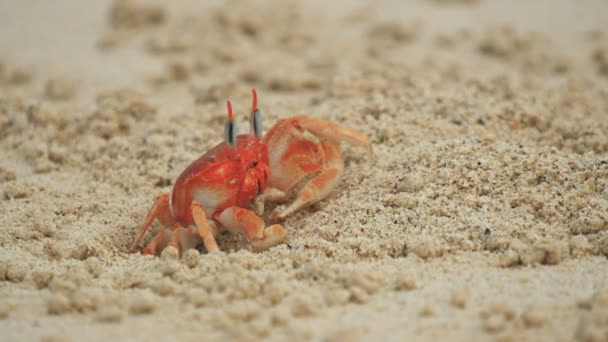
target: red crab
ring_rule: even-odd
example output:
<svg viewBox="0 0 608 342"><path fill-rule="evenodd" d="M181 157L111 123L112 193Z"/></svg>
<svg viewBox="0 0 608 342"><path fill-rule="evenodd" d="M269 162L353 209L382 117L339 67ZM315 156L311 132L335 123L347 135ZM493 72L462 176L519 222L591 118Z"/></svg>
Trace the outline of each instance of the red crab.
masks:
<svg viewBox="0 0 608 342"><path fill-rule="evenodd" d="M300 115L278 121L263 138L262 136L261 114L257 107L257 96L254 88L250 120L250 134L236 135L231 102L227 101L228 119L225 125L225 141L217 145L187 167L175 182L172 193L159 196L149 211L144 224L130 249L134 253L146 231L157 218L163 228L141 253L158 255L168 245L174 246L181 252L195 247L202 241L209 252L219 251L215 238L222 229L244 233L255 250L264 250L281 243L287 238L287 232L280 223L266 227L264 220L251 209L254 199L260 199L259 203L284 201L288 199L290 190L306 177L309 178L293 202L281 212L276 211L271 215L271 219L281 219L304 207L322 200L336 187L343 171L344 161L339 145L342 140L367 147L371 157L372 149L366 136L354 130L309 116ZM317 142L305 137L306 132L311 134L319 140Z"/></svg>

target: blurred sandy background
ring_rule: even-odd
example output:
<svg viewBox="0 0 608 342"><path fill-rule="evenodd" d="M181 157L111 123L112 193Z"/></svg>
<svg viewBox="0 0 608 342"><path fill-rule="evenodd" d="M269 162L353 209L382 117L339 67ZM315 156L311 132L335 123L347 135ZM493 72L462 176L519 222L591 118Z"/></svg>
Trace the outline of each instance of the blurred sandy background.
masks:
<svg viewBox="0 0 608 342"><path fill-rule="evenodd" d="M0 2L0 330L3 341L212 340L313 340L318 341L395 340L608 341L608 4L604 1L530 1L448 0L300 2L234 1L201 3L197 1L29 1ZM126 252L155 196L170 190L173 181L190 162L220 141L225 100L231 98L244 128L251 87L257 87L266 131L275 120L299 113L310 114L360 130L369 136L377 157L370 166L363 150L343 144L347 167L338 189L327 199L290 217L284 223L290 235L289 243L256 255L242 237L226 234L218 240L223 253L208 256L204 250L188 252L180 261L168 252L159 259ZM146 236L146 243L160 227L156 224Z"/></svg>

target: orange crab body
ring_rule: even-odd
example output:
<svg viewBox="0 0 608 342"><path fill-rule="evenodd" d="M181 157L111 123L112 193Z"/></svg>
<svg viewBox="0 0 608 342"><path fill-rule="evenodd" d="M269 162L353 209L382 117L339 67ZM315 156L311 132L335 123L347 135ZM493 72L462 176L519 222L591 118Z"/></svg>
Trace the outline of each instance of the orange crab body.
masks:
<svg viewBox="0 0 608 342"><path fill-rule="evenodd" d="M275 224L267 227L263 219L250 208L254 199L259 198L263 202L278 202L288 200L291 190L305 178L309 178L297 195L294 201L283 210L274 212L269 216L273 220L280 220L300 209L323 199L337 186L344 164L339 144L342 140L367 147L371 156L371 145L363 134L345 127L308 116L301 115L278 121L265 136L261 136L261 116L257 106L257 97L254 89L250 133L237 136L232 118L232 106L228 101L228 118L225 129L225 142L218 144L186 168L175 182L172 193L159 196L150 210L138 236L131 247L131 252L135 250L149 227L157 219L164 227L142 252L146 254L158 254L168 245L175 246L180 252L195 247L202 241L209 252L220 250L214 238L223 230L244 233L255 250L263 250L281 243L288 237L283 225ZM313 141L303 135L307 132L316 137L318 141Z"/></svg>
<svg viewBox="0 0 608 342"><path fill-rule="evenodd" d="M269 171L268 160L268 147L255 136L242 135L237 138L237 145L234 149L227 143L222 143L213 148L185 169L175 182L171 199L171 208L174 217L184 228L193 223L193 218L189 207L194 200L200 203L207 217L214 217L229 207L247 207L252 200L265 189Z"/></svg>

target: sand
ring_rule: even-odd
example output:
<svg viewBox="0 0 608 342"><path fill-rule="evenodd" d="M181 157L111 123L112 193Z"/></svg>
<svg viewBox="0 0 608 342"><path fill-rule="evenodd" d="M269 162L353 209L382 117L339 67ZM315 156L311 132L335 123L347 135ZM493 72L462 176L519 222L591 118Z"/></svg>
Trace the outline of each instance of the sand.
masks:
<svg viewBox="0 0 608 342"><path fill-rule="evenodd" d="M27 1L0 3L0 332L2 341L269 340L325 341L394 340L608 341L608 7L604 1L535 0L517 4L505 1L387 1L371 6L363 2L263 2L233 1L202 5L195 1L172 3L140 1ZM257 87L266 130L278 119L305 112L367 133L376 157L371 162L363 149L343 144L347 167L337 189L326 199L285 219L290 241L263 253L254 253L245 238L227 233L217 241L224 252L209 254L202 248L189 251L179 260L171 248L158 258L127 252L155 196L170 191L174 180L191 161L222 140L225 100L232 99L242 131L246 127L251 88ZM145 243L161 228L155 223Z"/></svg>

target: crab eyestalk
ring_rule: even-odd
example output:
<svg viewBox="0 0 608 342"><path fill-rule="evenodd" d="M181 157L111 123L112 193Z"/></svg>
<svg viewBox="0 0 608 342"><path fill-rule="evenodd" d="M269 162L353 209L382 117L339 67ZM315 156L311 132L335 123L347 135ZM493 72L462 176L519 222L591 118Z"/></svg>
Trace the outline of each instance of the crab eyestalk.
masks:
<svg viewBox="0 0 608 342"><path fill-rule="evenodd" d="M226 142L232 146L233 148L236 147L237 134L236 133L236 128L235 124L233 120L233 115L232 106L230 101L227 101L228 117L227 122L226 120L224 134Z"/></svg>
<svg viewBox="0 0 608 342"><path fill-rule="evenodd" d="M250 134L255 134L256 137L261 138L262 134L262 119L261 114L257 106L257 94L255 89L252 89L252 96L253 96L251 113L250 118Z"/></svg>

